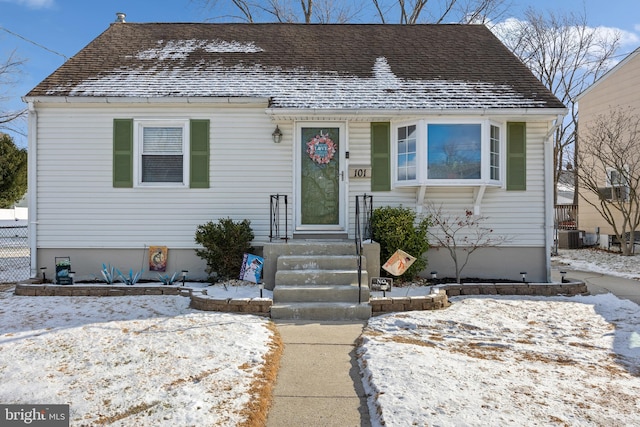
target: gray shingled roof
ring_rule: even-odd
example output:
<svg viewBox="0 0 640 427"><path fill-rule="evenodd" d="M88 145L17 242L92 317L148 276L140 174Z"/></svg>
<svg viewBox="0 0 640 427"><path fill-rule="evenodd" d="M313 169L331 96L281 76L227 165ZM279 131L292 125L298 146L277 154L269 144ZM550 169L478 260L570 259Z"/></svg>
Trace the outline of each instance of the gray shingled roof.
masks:
<svg viewBox="0 0 640 427"><path fill-rule="evenodd" d="M271 99L271 108L389 109L394 110L421 109L514 108L564 108L563 104L534 77L530 72L486 27L477 25L350 25L255 24L115 23L28 93L27 97L59 96L74 97L252 97Z"/></svg>

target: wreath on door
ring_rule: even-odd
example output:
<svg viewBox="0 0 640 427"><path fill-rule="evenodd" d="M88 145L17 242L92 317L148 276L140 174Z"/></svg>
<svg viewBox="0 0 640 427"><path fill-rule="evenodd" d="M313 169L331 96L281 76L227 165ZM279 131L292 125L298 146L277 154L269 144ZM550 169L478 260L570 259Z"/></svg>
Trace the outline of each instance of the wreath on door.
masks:
<svg viewBox="0 0 640 427"><path fill-rule="evenodd" d="M312 160L319 165L326 165L333 159L338 147L329 136L320 132L320 133L307 142L307 153Z"/></svg>

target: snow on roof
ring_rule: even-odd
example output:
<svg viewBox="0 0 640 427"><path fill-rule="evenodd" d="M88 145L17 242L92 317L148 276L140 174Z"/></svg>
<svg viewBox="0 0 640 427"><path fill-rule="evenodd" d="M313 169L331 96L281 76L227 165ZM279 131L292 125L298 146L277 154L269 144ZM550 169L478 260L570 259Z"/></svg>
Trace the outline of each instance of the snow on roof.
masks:
<svg viewBox="0 0 640 427"><path fill-rule="evenodd" d="M270 99L272 108L357 109L466 109L544 108L564 109L564 105L536 79L526 67L484 26L462 25L307 25L285 24L141 24L119 23L112 26L31 91L27 96L101 97L249 97Z"/></svg>
<svg viewBox="0 0 640 427"><path fill-rule="evenodd" d="M212 53L254 53L264 51L253 43L245 43L234 41L215 40L211 41L199 40L190 39L192 40L170 40L165 44L163 40L158 40L158 47L142 51L137 54L136 58L142 60L157 60L161 61L166 60L187 59L189 55L199 49Z"/></svg>
<svg viewBox="0 0 640 427"><path fill-rule="evenodd" d="M161 64L149 69L135 69L123 68L97 78L91 78L78 84L68 92L70 96L122 97L169 97L178 92L182 96L255 97L273 98L273 107L290 108L449 108L530 108L544 105L543 101L526 98L509 86L490 83L442 80L407 80L395 76L384 58L378 58L372 67L371 77L342 76L332 72L320 72L305 70L286 70L256 66L246 67L241 65L230 67L213 64L199 68L181 69L163 69ZM47 94L54 95L65 88L55 86Z"/></svg>

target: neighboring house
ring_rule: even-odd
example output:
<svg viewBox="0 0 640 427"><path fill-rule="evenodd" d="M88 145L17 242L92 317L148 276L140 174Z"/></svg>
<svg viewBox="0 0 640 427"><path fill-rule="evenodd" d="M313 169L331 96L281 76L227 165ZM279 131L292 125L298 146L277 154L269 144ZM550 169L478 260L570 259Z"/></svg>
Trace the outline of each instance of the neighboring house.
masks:
<svg viewBox="0 0 640 427"><path fill-rule="evenodd" d="M591 124L598 116L605 115L611 110L619 107L625 109L629 107L636 109L636 113L640 112L640 48L638 48L605 74L587 89L577 97L579 108L579 136L588 130ZM579 228L592 236L589 240L596 241L602 248L609 248L611 241L611 237L615 234L612 227L604 220L598 211L582 198L594 199L596 195L578 187L580 194L578 207L579 217ZM629 190L625 187L616 185L616 178L611 176L607 177L603 173L601 178L602 186L602 193L612 197L622 194L623 196ZM579 138L580 144L586 143L583 138Z"/></svg>
<svg viewBox="0 0 640 427"><path fill-rule="evenodd" d="M147 269L149 246L168 246L167 272L188 269L190 278L205 278L205 263L194 254L196 226L221 218L250 219L258 249L270 242L270 195L287 195L288 238L354 238L355 195L373 195L373 206L407 206L422 213L429 202L458 214L469 208L488 217L486 225L509 239L501 248L485 248L475 253L463 276L520 280L524 270L529 281L547 281L550 277L550 252L553 242L552 132L567 110L484 25L351 25L128 23L116 22L26 95L29 111L30 211L33 276L45 265L51 273L55 256L69 256L77 278L98 276L102 262L122 268ZM429 270L437 270L440 277L456 277L447 250L428 251ZM282 135L281 141L271 136L277 128Z"/></svg>

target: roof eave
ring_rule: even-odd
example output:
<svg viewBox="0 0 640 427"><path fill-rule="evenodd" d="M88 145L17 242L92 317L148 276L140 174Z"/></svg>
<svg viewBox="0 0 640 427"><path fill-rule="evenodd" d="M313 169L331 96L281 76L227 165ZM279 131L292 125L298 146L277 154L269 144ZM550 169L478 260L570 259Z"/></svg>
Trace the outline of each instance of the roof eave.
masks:
<svg viewBox="0 0 640 427"><path fill-rule="evenodd" d="M145 104L170 104L174 103L203 104L253 104L268 105L270 98L260 97L85 97L63 96L25 96L21 99L27 103L73 104L71 103L86 104Z"/></svg>
<svg viewBox="0 0 640 427"><path fill-rule="evenodd" d="M346 116L377 117L422 116L424 115L435 116L534 116L540 118L556 119L559 115L563 116L568 113L568 108L502 108L498 109L488 108L446 109L337 109L293 109L267 108L266 113L274 117L292 117L316 115L321 116Z"/></svg>

